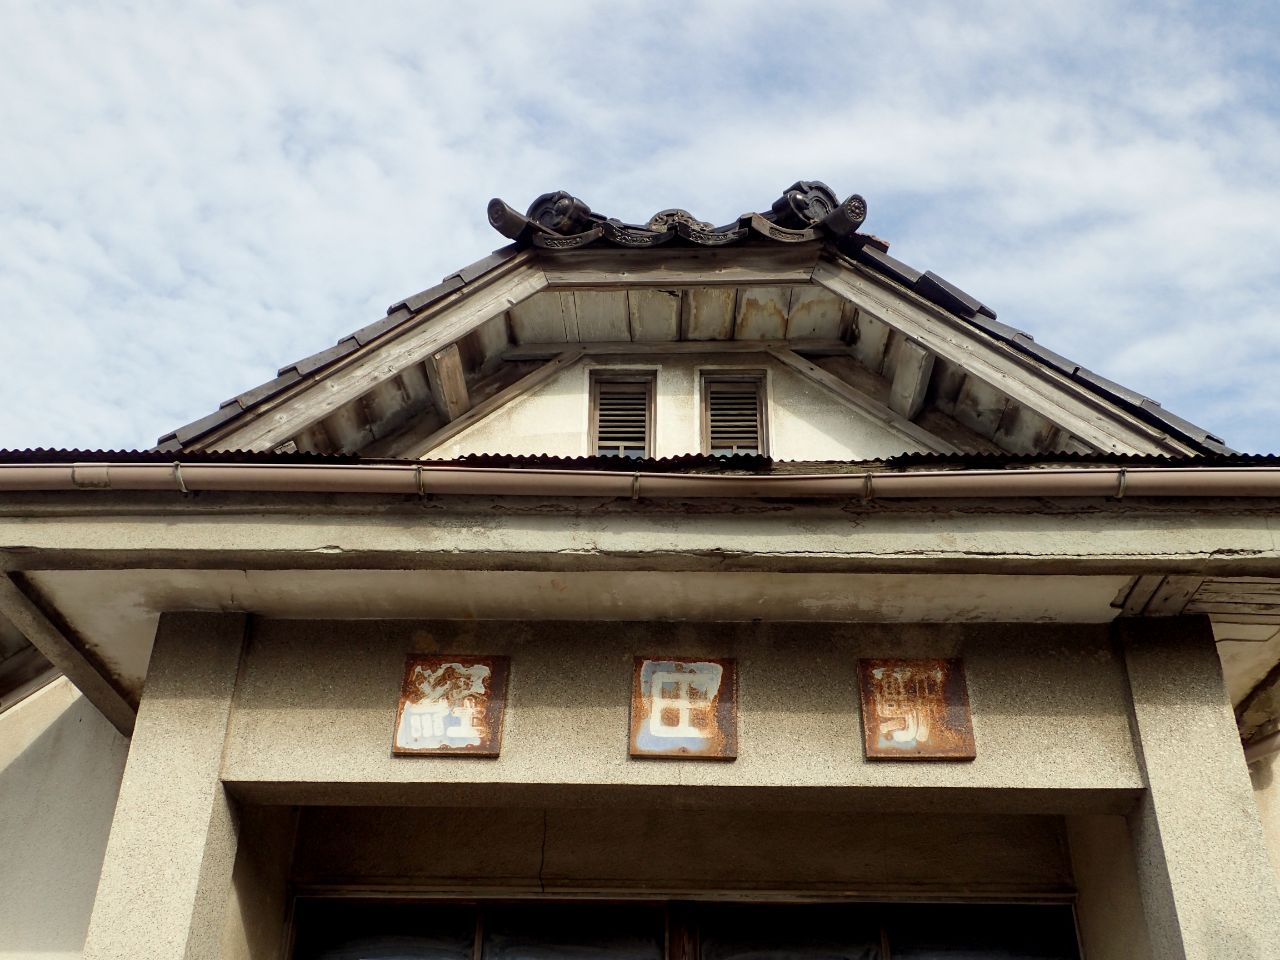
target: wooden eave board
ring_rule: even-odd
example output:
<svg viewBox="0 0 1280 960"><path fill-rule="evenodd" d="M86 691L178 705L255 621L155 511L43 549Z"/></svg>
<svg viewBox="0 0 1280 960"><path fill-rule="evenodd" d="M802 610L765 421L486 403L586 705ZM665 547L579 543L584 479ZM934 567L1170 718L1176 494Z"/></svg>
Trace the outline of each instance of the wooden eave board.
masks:
<svg viewBox="0 0 1280 960"><path fill-rule="evenodd" d="M991 400L998 395L1014 401L1103 452L1158 454L1187 454L1192 449L1123 410L1093 392L880 275L848 261L824 260L815 268L814 281L850 301L857 308L860 325L867 317L924 347L938 357L964 370L971 381L981 385L970 389ZM981 398L970 398L973 403L981 404Z"/></svg>

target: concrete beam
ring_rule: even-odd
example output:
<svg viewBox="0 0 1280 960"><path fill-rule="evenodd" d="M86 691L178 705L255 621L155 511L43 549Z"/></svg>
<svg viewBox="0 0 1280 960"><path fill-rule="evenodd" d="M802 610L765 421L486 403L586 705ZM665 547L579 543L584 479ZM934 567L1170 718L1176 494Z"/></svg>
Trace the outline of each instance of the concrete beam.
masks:
<svg viewBox="0 0 1280 960"><path fill-rule="evenodd" d="M105 678L66 632L51 620L32 598L28 596L20 582L8 574L0 573L0 612L59 670L71 681L117 730L127 737L132 735L136 716L134 708L124 694Z"/></svg>
<svg viewBox="0 0 1280 960"><path fill-rule="evenodd" d="M460 500L359 497L336 511L326 498L276 497L264 499L202 494L195 503L172 496L113 498L90 494L83 514L74 514L75 497L59 494L48 517L27 504L22 515L0 508L0 570L160 568L622 570L763 570L793 573L813 572L1074 574L1149 573L1227 576L1280 576L1280 550L1270 524L1276 507L1268 501L1229 509L1199 503L1193 508L1096 500L1028 508L982 501L901 505L732 503L698 509L614 500L513 502L494 497Z"/></svg>

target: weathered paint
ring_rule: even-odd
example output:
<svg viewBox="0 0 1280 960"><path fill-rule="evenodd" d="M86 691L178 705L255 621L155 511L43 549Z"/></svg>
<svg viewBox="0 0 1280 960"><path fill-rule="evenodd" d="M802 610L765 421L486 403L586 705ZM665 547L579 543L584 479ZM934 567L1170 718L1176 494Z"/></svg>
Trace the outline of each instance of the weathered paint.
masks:
<svg viewBox="0 0 1280 960"><path fill-rule="evenodd" d="M505 705L509 658L495 656L411 655L407 659L396 719L392 753L398 755L447 755L496 756L500 753L503 713Z"/></svg>
<svg viewBox="0 0 1280 960"><path fill-rule="evenodd" d="M635 657L630 716L630 752L633 757L660 757L694 759L735 759L737 752L737 682L736 661L725 659Z"/></svg>
<svg viewBox="0 0 1280 960"><path fill-rule="evenodd" d="M873 759L974 759L976 755L973 726L963 665L961 659L864 659L859 661L860 693L866 758Z"/></svg>

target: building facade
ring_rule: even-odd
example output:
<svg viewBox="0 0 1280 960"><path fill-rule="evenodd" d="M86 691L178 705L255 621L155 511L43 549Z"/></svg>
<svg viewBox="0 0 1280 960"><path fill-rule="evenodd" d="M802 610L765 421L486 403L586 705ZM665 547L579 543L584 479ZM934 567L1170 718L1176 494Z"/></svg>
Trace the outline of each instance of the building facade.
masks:
<svg viewBox="0 0 1280 960"><path fill-rule="evenodd" d="M800 181L766 210L718 228L671 209L638 226L601 216L567 193L540 196L524 215L495 200L488 217L512 243L143 452L0 452L0 674L15 705L0 714L1 957L180 958L747 958L1272 958L1280 956L1279 801L1271 786L1280 640L1280 552L1274 537L1280 470L1041 346L953 284L900 262L862 226L866 204Z"/></svg>

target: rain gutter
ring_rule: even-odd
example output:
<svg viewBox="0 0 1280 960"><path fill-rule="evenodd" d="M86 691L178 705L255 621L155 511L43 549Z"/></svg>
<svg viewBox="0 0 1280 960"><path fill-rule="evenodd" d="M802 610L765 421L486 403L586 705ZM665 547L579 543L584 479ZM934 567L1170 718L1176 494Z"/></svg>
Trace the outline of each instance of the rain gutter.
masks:
<svg viewBox="0 0 1280 960"><path fill-rule="evenodd" d="M1042 468L983 470L858 471L836 474L787 475L659 474L637 472L463 467L432 463L292 464L228 463L108 463L0 464L0 492L71 491L139 491L375 494L657 498L847 498L863 499L1082 497L1280 497L1280 467L1188 468Z"/></svg>

